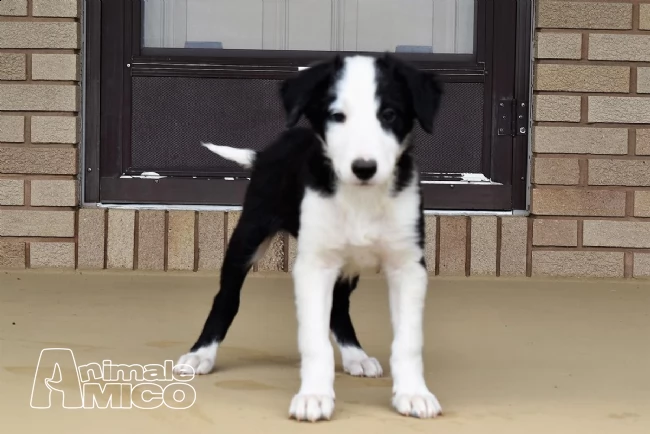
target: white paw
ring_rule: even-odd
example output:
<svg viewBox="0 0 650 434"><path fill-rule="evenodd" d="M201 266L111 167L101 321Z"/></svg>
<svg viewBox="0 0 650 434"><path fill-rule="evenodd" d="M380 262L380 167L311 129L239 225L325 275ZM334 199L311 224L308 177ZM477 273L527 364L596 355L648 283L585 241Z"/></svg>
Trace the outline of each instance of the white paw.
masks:
<svg viewBox="0 0 650 434"><path fill-rule="evenodd" d="M174 367L174 373L178 375L187 376L208 374L212 371L216 359L218 344L214 343L207 346L200 348L196 351L190 352L180 357L177 363Z"/></svg>
<svg viewBox="0 0 650 434"><path fill-rule="evenodd" d="M334 406L334 397L329 395L303 394L296 394L292 400L289 411L290 417L299 421L306 421L315 422L321 420L329 420L333 414Z"/></svg>
<svg viewBox="0 0 650 434"><path fill-rule="evenodd" d="M380 377L383 375L383 371L381 365L377 359L372 357L367 357L360 360L350 360L343 363L344 371L350 375L354 376L367 377Z"/></svg>
<svg viewBox="0 0 650 434"><path fill-rule="evenodd" d="M369 357L361 348L350 346L340 346L343 367L345 372L352 376L371 377L380 377L384 374L381 366L377 359Z"/></svg>
<svg viewBox="0 0 650 434"><path fill-rule="evenodd" d="M442 409L436 397L429 392L425 393L413 394L395 394L393 397L393 406L402 415L420 418L432 418L442 414Z"/></svg>

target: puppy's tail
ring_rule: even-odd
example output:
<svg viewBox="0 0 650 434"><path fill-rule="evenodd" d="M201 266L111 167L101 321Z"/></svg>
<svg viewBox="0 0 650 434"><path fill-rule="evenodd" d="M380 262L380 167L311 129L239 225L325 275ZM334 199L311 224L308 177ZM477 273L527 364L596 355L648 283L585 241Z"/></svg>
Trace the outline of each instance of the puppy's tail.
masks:
<svg viewBox="0 0 650 434"><path fill-rule="evenodd" d="M254 162L257 152L249 149L243 149L225 146L210 144L212 143L200 143L206 148L212 152L224 158L235 162L247 169L251 168Z"/></svg>

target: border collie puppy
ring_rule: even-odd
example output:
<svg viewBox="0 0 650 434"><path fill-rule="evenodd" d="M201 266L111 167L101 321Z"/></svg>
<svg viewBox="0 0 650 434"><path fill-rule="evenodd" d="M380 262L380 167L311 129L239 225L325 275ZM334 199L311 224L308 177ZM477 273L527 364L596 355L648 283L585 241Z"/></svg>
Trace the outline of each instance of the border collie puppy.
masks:
<svg viewBox="0 0 650 434"><path fill-rule="evenodd" d="M423 372L423 311L427 289L427 273L423 256L424 222L418 172L412 157L411 133L417 120L425 132L431 133L441 94L436 78L417 70L388 54L375 57L365 56L335 57L329 61L316 64L284 82L280 91L289 129L261 152L204 144L211 151L252 170L241 217L228 246L222 268L219 290L200 336L188 353L181 357L176 368L178 372L209 373L214 365L218 348L239 309L241 286L253 263L263 255L271 237L282 230L297 238L297 255L293 271L298 324L298 344L301 357L301 387L291 402L289 412L292 419L313 421L331 418L334 408L334 353L329 338L330 329L341 350L344 368L347 373L359 376L382 376L382 368L376 359L368 357L359 344L349 314L349 296L356 287L361 269L382 267L388 281L391 319L394 332L390 363L394 383L392 404L399 413L422 418L434 417L441 413L440 405L425 383ZM311 123L311 129L294 127L303 115Z"/></svg>

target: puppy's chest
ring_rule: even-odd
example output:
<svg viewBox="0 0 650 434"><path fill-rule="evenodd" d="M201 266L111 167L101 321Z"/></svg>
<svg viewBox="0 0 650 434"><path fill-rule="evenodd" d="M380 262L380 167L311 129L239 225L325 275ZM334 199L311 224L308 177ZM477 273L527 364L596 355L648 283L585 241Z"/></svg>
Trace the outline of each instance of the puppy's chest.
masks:
<svg viewBox="0 0 650 434"><path fill-rule="evenodd" d="M414 222L394 207L398 205L386 200L382 202L376 201L341 201L320 199L312 201L302 210L306 212L302 219L305 224L300 236L306 235L310 240L311 247L328 255L333 254L349 266L355 268L375 267L392 251L403 249L406 244L411 244L416 226Z"/></svg>
<svg viewBox="0 0 650 434"><path fill-rule="evenodd" d="M340 226L340 232L338 242L338 250L348 266L354 268L361 268L376 267L379 263L390 243L388 235L392 230L392 226L387 219L380 216L373 218L370 216L357 215L342 219Z"/></svg>
<svg viewBox="0 0 650 434"><path fill-rule="evenodd" d="M305 196L301 208L299 242L299 251L310 251L327 261L330 260L334 263L343 263L345 268L358 269L373 268L384 262L397 263L418 254L417 233L419 210L418 196L414 194L403 194L393 197L369 194L364 192L353 196L324 197L309 191Z"/></svg>
<svg viewBox="0 0 650 434"><path fill-rule="evenodd" d="M339 235L339 242L344 244L347 248L371 248L380 244L387 238L386 236L391 230L393 223L387 216L378 213L374 215L369 213L351 212L343 213L338 214L335 225L338 229Z"/></svg>

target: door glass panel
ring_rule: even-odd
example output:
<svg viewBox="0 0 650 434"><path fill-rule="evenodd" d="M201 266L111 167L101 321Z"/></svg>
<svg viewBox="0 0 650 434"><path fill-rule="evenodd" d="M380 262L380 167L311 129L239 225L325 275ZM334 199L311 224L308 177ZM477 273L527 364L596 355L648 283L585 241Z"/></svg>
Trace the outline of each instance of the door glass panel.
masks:
<svg viewBox="0 0 650 434"><path fill-rule="evenodd" d="M201 48L267 50L349 51L440 53L474 54L475 24L475 0L143 0L143 46L161 48Z"/></svg>

